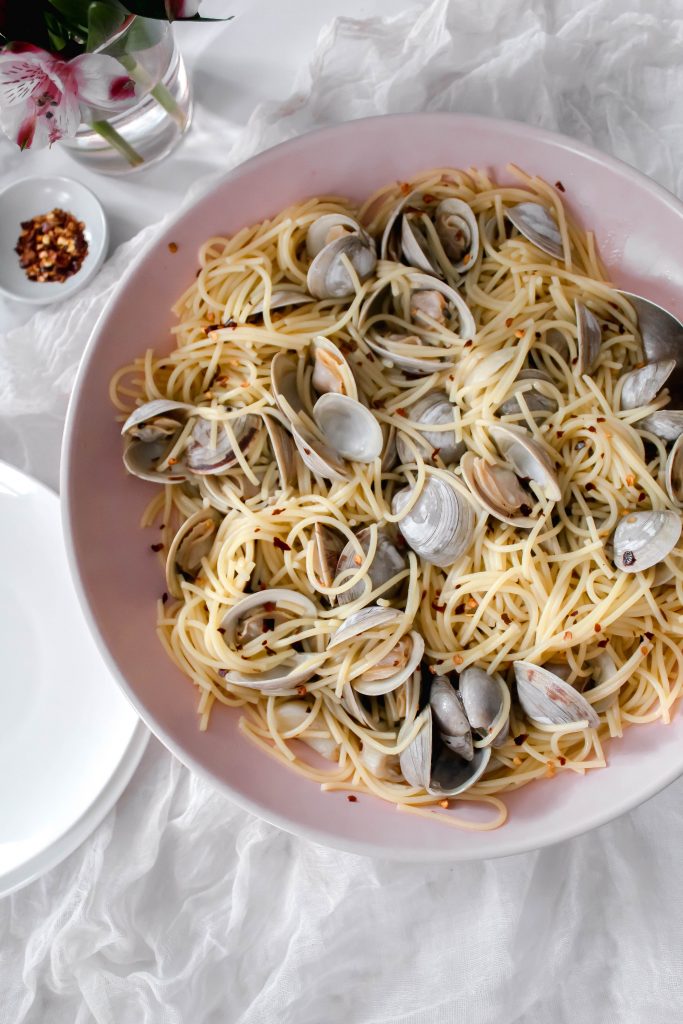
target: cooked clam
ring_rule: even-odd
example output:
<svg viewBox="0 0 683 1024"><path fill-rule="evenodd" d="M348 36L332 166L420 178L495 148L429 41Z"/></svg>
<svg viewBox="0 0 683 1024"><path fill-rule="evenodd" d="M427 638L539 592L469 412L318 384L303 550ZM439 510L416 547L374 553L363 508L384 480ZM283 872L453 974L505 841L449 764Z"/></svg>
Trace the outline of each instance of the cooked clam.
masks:
<svg viewBox="0 0 683 1024"><path fill-rule="evenodd" d="M599 322L590 309L583 303L576 299L574 303L578 334L577 343L577 370L579 374L591 373L599 358L601 346L601 330Z"/></svg>
<svg viewBox="0 0 683 1024"><path fill-rule="evenodd" d="M210 419L198 418L193 428L184 458L185 464L193 473L211 475L221 474L239 462L236 447L245 455L257 436L260 423L259 417L249 414L228 421L216 423Z"/></svg>
<svg viewBox="0 0 683 1024"><path fill-rule="evenodd" d="M549 454L545 447L526 430L520 427L511 425L499 425L490 427L490 434L501 454L513 468L519 478L531 480L537 484L545 498L554 501L560 500L561 496L559 481Z"/></svg>
<svg viewBox="0 0 683 1024"><path fill-rule="evenodd" d="M464 442L458 442L454 430L445 431L429 430L427 426L452 424L454 418L453 407L445 391L436 390L430 392L410 407L410 418L420 424L420 432L422 440L418 445L425 457L430 458L433 453L437 453L445 464L457 463L466 449ZM396 437L397 454L401 463L413 462L413 457L400 429Z"/></svg>
<svg viewBox="0 0 683 1024"><path fill-rule="evenodd" d="M136 408L123 425L121 432L128 440L124 449L123 462L129 472L141 479L153 482L180 483L188 478L183 465L166 466L165 459L170 453L189 415L195 407L187 403L164 399L155 399Z"/></svg>
<svg viewBox="0 0 683 1024"><path fill-rule="evenodd" d="M166 439L152 442L137 441L133 440L128 442L124 449L123 456L123 463L128 472L140 479L156 483L175 484L188 480L188 475L182 463L172 466L164 466L166 456L170 451L174 441ZM156 468L164 465L163 469Z"/></svg>
<svg viewBox="0 0 683 1024"><path fill-rule="evenodd" d="M182 590L178 581L178 575L182 574L194 577L201 567L202 560L210 553L220 522L220 515L213 509L202 508L189 517L182 525L176 534L169 548L166 563L166 578L168 591L175 597L182 597Z"/></svg>
<svg viewBox="0 0 683 1024"><path fill-rule="evenodd" d="M297 384L297 370L298 362L296 357L285 351L281 351L274 356L271 363L271 390L277 404L289 423L293 421L304 408Z"/></svg>
<svg viewBox="0 0 683 1024"><path fill-rule="evenodd" d="M297 479L296 468L296 449L289 428L289 422L279 409L269 408L261 411L268 435L272 451L277 465L280 478L280 483L283 488L295 484Z"/></svg>
<svg viewBox="0 0 683 1024"><path fill-rule="evenodd" d="M358 637L371 630L396 621L400 618L401 612L397 609L375 605L369 605L350 615L331 636L328 642L327 649L329 650L341 644Z"/></svg>
<svg viewBox="0 0 683 1024"><path fill-rule="evenodd" d="M436 204L429 202L423 192L416 190L401 200L392 213L384 231L381 244L381 253L383 260L389 258L441 277L450 278L474 266L479 250L479 232L476 218L468 204L456 198L448 198Z"/></svg>
<svg viewBox="0 0 683 1024"><path fill-rule="evenodd" d="M286 285L272 290L269 303L267 308L271 311L310 303L315 301L313 297L300 289L293 285ZM247 316L251 317L263 314L265 306L265 300L263 297L252 307Z"/></svg>
<svg viewBox="0 0 683 1024"><path fill-rule="evenodd" d="M317 618L317 611L314 603L300 593L282 588L274 588L243 597L224 615L221 625L227 646L236 647L243 621L247 618L254 622L253 610L263 608L264 627L276 609L279 614L288 613L292 621L308 618ZM321 656L292 650L288 654L286 660L274 667L266 669L259 667L260 657L253 658L254 671L229 671L224 675L227 682L268 693L289 691L313 676L321 663Z"/></svg>
<svg viewBox="0 0 683 1024"><path fill-rule="evenodd" d="M639 429L646 430L668 442L675 442L683 433L683 410L675 409L660 409L641 419L636 423Z"/></svg>
<svg viewBox="0 0 683 1024"><path fill-rule="evenodd" d="M360 759L363 764L375 778L385 779L395 781L400 781L399 755L386 753L365 742L361 744Z"/></svg>
<svg viewBox="0 0 683 1024"><path fill-rule="evenodd" d="M459 691L465 713L473 731L486 740L492 735L492 745L496 747L501 745L507 737L508 731L509 703L506 684L499 674L491 675L479 668L473 666L465 669L459 676Z"/></svg>
<svg viewBox="0 0 683 1024"><path fill-rule="evenodd" d="M368 463L373 461L381 455L383 444L382 430L373 413L360 403L345 395L330 392L322 395L315 404L313 414L316 422L330 446L343 457L352 461Z"/></svg>
<svg viewBox="0 0 683 1024"><path fill-rule="evenodd" d="M424 639L418 631L412 631L401 638L390 652L369 669L351 681L351 685L357 692L367 696L378 696L394 691L411 676L420 664L424 653Z"/></svg>
<svg viewBox="0 0 683 1024"><path fill-rule="evenodd" d="M343 482L347 479L348 474L346 465L337 452L324 441L315 436L307 427L300 423L298 426L291 425L291 430L295 445L303 462L316 476L326 479Z"/></svg>
<svg viewBox="0 0 683 1024"><path fill-rule="evenodd" d="M518 375L508 393L509 397L498 407L497 413L503 416L520 414L521 408L517 396L521 394L527 407L534 419L542 419L558 410L557 401L536 389L538 384L552 383L552 379L545 371L532 369L523 369Z"/></svg>
<svg viewBox="0 0 683 1024"><path fill-rule="evenodd" d="M529 201L520 203L506 209L506 217L520 233L542 251L557 259L564 259L565 255L561 235L555 222L545 207L538 203Z"/></svg>
<svg viewBox="0 0 683 1024"><path fill-rule="evenodd" d="M645 570L663 561L677 545L681 534L682 526L681 516L672 510L650 510L630 513L622 518L615 529L612 537L613 557L615 565L624 571L633 573Z"/></svg>
<svg viewBox="0 0 683 1024"><path fill-rule="evenodd" d="M592 706L576 689L546 668L522 661L517 661L513 664L517 685L518 698L524 712L529 719L544 724L564 724L586 721L589 727L598 727L599 718Z"/></svg>
<svg viewBox="0 0 683 1024"><path fill-rule="evenodd" d="M450 566L469 550L474 538L475 517L472 505L460 493L437 476L428 476L417 500L411 509L398 521L398 528L410 547L424 560L440 567ZM392 513L398 516L413 495L413 488L405 488L394 495L392 502Z"/></svg>
<svg viewBox="0 0 683 1024"><path fill-rule="evenodd" d="M468 451L460 460L463 478L473 496L485 510L504 523L531 530L536 521L531 515L533 498L521 485L513 470L497 464L492 464Z"/></svg>
<svg viewBox="0 0 683 1024"><path fill-rule="evenodd" d="M324 586L329 588L333 586L339 556L343 547L343 542L338 532L316 521L314 528L313 566L317 577Z"/></svg>
<svg viewBox="0 0 683 1024"><path fill-rule="evenodd" d="M683 324L670 312L648 299L628 292L621 293L631 301L637 313L639 330L641 335L646 359L651 362L674 360L676 364L676 369L668 381L669 387L673 400L679 405L683 403Z"/></svg>
<svg viewBox="0 0 683 1024"><path fill-rule="evenodd" d="M674 360L663 360L658 362L648 363L623 375L621 379L622 385L620 403L622 410L628 410L649 405L655 400L674 370L676 365Z"/></svg>
<svg viewBox="0 0 683 1024"><path fill-rule="evenodd" d="M374 241L353 219L342 215L331 214L321 217L309 227L307 239L307 247L310 255L314 257L307 274L307 286L309 293L319 299L348 297L354 293L354 279L348 269L349 262L359 280L363 281L374 271L377 259Z"/></svg>
<svg viewBox="0 0 683 1024"><path fill-rule="evenodd" d="M379 588L407 567L405 558L393 542L386 530L379 529L375 554L369 567L367 576L372 590ZM368 528L357 532L355 542L348 542L342 551L337 564L337 575L334 585L340 585L352 576L352 571L357 571L362 559L359 548L364 558L370 548L372 531ZM365 591L365 580L361 580L351 588L338 595L338 603L343 604L353 602L362 596ZM399 583L383 592L382 597L388 598L394 595L400 586ZM340 579L343 573L345 579Z"/></svg>
<svg viewBox="0 0 683 1024"><path fill-rule="evenodd" d="M320 395L331 392L346 395L353 399L357 399L357 386L352 370L344 356L337 346L331 341L323 336L318 336L311 344L311 349L313 364L312 385Z"/></svg>
<svg viewBox="0 0 683 1024"><path fill-rule="evenodd" d="M431 706L427 705L418 718L421 727L416 737L400 754L400 765L403 776L410 785L424 789L432 795L446 797L455 796L473 786L487 769L491 756L491 747L486 747L474 750L472 761L467 761L443 745L434 758L433 718Z"/></svg>

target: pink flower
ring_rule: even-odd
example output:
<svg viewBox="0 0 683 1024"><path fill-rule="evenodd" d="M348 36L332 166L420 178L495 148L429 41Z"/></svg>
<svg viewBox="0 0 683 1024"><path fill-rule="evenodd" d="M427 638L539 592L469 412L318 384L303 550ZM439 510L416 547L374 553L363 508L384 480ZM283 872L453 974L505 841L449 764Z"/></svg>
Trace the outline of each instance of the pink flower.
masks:
<svg viewBox="0 0 683 1024"><path fill-rule="evenodd" d="M165 0L165 5L167 16L169 21L192 18L197 14L200 4L200 0Z"/></svg>
<svg viewBox="0 0 683 1024"><path fill-rule="evenodd" d="M66 63L32 44L14 43L0 54L0 128L22 148L39 148L75 134L82 119L81 107L114 108L135 95L134 83L117 60L105 54L82 54Z"/></svg>

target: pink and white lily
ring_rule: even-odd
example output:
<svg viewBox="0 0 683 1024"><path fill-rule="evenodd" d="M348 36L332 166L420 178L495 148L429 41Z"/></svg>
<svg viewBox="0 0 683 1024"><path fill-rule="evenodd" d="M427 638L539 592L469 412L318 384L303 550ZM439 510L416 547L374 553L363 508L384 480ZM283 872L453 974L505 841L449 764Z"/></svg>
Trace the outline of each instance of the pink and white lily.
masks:
<svg viewBox="0 0 683 1024"><path fill-rule="evenodd" d="M135 96L135 84L118 61L107 54L82 54L66 62L31 44L15 43L0 53L0 128L23 149L40 148L75 134L82 119L82 108L90 107L114 109Z"/></svg>

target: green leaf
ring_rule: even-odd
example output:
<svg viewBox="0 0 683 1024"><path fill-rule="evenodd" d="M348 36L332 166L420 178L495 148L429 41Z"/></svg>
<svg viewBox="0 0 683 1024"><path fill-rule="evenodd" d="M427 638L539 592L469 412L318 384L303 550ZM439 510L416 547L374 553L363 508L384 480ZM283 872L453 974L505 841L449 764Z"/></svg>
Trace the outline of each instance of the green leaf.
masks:
<svg viewBox="0 0 683 1024"><path fill-rule="evenodd" d="M62 18L72 30L78 29L85 37L87 33L88 15L88 7L91 0L49 0L50 5L58 11Z"/></svg>
<svg viewBox="0 0 683 1024"><path fill-rule="evenodd" d="M88 22L87 50L91 52L104 45L112 38L121 27L128 15L124 7L115 0L94 0L88 4Z"/></svg>

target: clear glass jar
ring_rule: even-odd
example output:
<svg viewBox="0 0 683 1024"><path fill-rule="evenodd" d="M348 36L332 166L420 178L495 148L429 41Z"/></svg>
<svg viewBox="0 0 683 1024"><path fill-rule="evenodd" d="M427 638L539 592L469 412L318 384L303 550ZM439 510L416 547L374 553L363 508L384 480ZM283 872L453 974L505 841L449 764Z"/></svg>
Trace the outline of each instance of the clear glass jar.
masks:
<svg viewBox="0 0 683 1024"><path fill-rule="evenodd" d="M76 135L60 142L73 158L93 171L113 175L126 174L158 162L168 155L182 139L190 124L192 109L190 87L185 68L170 25L164 21L135 17L126 27L98 51L115 57L121 62L136 83L136 97L116 111L90 108L88 119L81 124Z"/></svg>

